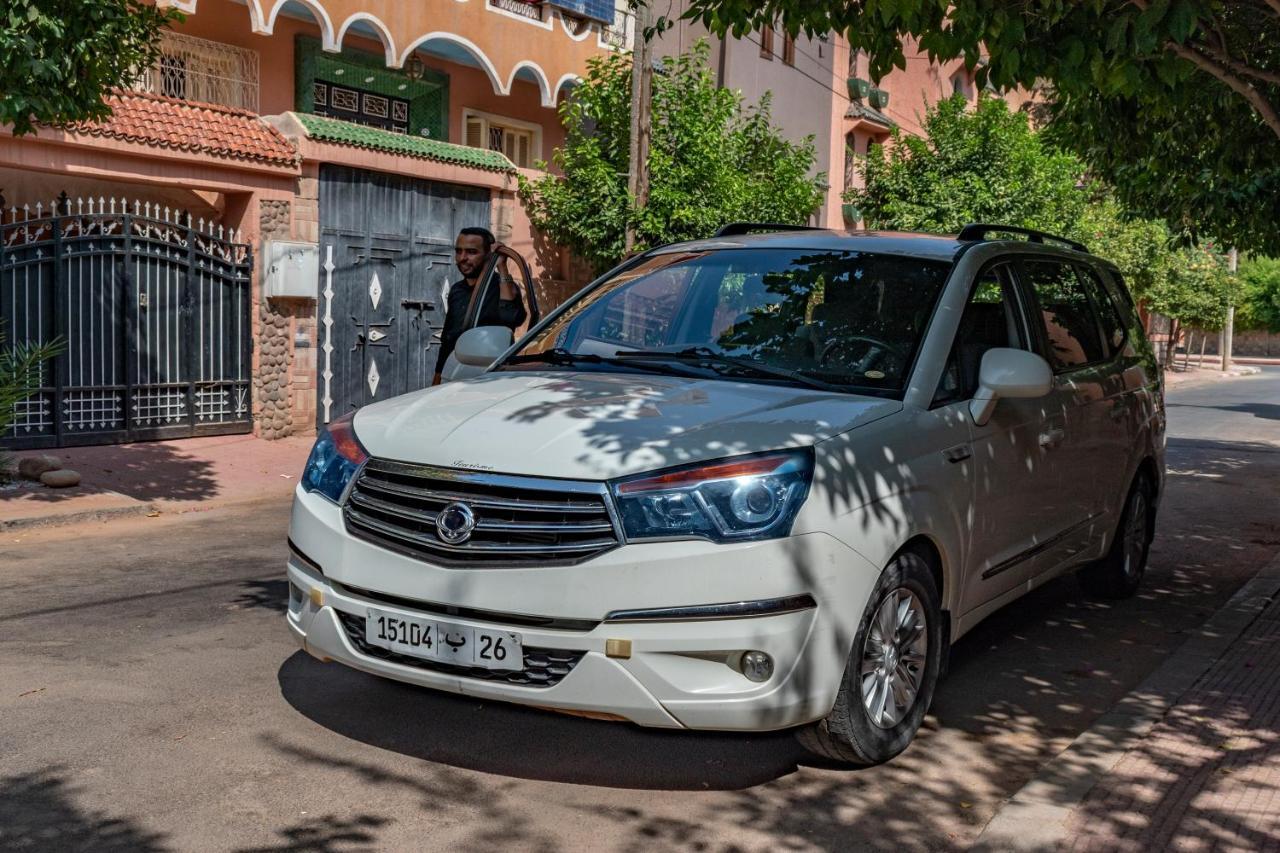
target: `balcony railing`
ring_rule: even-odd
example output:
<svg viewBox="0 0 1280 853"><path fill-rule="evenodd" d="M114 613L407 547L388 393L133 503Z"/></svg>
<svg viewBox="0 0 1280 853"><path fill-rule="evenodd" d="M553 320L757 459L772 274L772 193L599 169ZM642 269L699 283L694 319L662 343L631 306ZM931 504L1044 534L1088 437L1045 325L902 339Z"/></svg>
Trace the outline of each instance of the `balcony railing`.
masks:
<svg viewBox="0 0 1280 853"><path fill-rule="evenodd" d="M615 16L613 24L602 28L601 39L603 43L611 47L622 50L629 50L633 48L635 40L636 19L634 14L620 2L615 10Z"/></svg>
<svg viewBox="0 0 1280 853"><path fill-rule="evenodd" d="M536 21L542 21L542 7L540 3L523 0L489 0L490 6Z"/></svg>
<svg viewBox="0 0 1280 853"><path fill-rule="evenodd" d="M141 74L134 86L136 90L192 101L212 103L257 112L259 105L259 56L257 51L172 32L164 32L161 39L161 55L155 63Z"/></svg>

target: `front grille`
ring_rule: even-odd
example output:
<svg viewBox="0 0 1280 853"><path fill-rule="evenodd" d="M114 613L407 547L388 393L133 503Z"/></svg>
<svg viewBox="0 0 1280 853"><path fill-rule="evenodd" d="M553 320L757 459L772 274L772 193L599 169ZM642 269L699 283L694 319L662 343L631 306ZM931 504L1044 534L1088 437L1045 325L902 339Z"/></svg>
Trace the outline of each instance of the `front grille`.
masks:
<svg viewBox="0 0 1280 853"><path fill-rule="evenodd" d="M426 467L373 458L362 469L345 502L343 512L348 532L357 537L414 557L445 566L516 566L578 563L616 547L620 543L604 486L598 483L500 475ZM436 531L436 515L445 507L454 502L467 504L477 523L469 539L458 546L444 542Z"/></svg>
<svg viewBox="0 0 1280 853"><path fill-rule="evenodd" d="M447 673L492 682L498 682L533 687L553 687L565 678L585 655L583 651L528 647L523 648L523 670L496 670L437 662L401 654L368 644L365 635L365 617L335 610L351 643L361 654L381 660L425 670Z"/></svg>

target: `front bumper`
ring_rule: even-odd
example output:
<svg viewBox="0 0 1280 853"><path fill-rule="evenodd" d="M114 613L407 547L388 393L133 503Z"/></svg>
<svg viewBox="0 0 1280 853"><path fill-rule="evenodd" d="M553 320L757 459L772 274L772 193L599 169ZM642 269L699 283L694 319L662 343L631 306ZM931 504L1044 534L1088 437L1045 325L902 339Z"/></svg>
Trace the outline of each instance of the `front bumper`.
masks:
<svg viewBox="0 0 1280 853"><path fill-rule="evenodd" d="M555 709L617 716L645 726L764 731L799 725L823 717L833 705L850 646L878 571L853 551L825 533L728 546L694 541L625 546L577 566L506 569L442 568L387 551L346 534L337 508L322 498L298 491L290 537L306 559L292 555L287 572L292 589L287 624L305 650L313 655L377 675L448 692ZM363 652L343 621L358 625L370 606L521 634L524 646L575 653L571 670L551 686L530 686L389 660ZM602 620L612 611L784 598L805 593L813 597L815 607L749 618L611 622ZM736 667L736 657L744 650L762 650L774 659L774 675L764 683L751 682ZM569 627L532 626L515 614L573 620ZM617 656L617 645L609 640L629 642L630 656Z"/></svg>

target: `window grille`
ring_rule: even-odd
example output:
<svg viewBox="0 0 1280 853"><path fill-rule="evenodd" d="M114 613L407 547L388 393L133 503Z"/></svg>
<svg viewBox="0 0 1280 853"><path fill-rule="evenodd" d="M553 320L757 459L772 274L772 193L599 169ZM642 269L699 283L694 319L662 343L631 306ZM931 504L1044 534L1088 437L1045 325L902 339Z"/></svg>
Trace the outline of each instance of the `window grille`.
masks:
<svg viewBox="0 0 1280 853"><path fill-rule="evenodd" d="M257 112L259 107L259 56L257 51L172 32L164 32L161 36L161 53L155 64L143 71L133 88L137 90L186 100L216 104Z"/></svg>
<svg viewBox="0 0 1280 853"><path fill-rule="evenodd" d="M633 48L635 40L636 19L634 14L630 10L627 0L617 0L615 7L614 20L612 24L602 28L602 39L603 43L616 49L629 50Z"/></svg>
<svg viewBox="0 0 1280 853"><path fill-rule="evenodd" d="M532 168L538 156L537 148L537 135L534 129L506 124L499 120L480 115L468 113L465 119L465 142L469 147L484 148L505 154L519 168Z"/></svg>
<svg viewBox="0 0 1280 853"><path fill-rule="evenodd" d="M489 0L489 6L537 21L542 21L542 5L538 2L527 2L527 0Z"/></svg>

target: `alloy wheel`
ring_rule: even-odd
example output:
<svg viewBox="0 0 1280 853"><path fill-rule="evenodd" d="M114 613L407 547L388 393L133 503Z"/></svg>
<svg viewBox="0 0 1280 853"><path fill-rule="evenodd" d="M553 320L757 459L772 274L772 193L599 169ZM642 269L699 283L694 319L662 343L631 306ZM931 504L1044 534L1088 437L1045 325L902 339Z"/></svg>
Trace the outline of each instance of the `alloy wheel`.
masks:
<svg viewBox="0 0 1280 853"><path fill-rule="evenodd" d="M924 606L916 594L900 586L887 594L874 614L861 650L860 676L863 704L870 721L878 727L887 729L896 725L910 712L919 693L927 663L928 645L927 619Z"/></svg>
<svg viewBox="0 0 1280 853"><path fill-rule="evenodd" d="M1126 516L1123 546L1123 572L1127 578L1132 578L1140 571L1147 544L1149 507L1145 490L1137 487L1131 496Z"/></svg>

